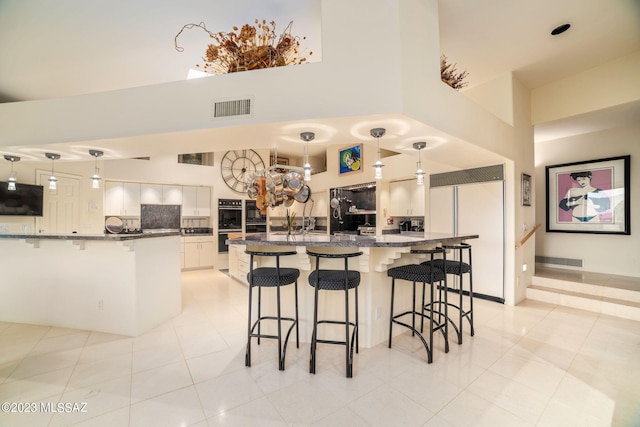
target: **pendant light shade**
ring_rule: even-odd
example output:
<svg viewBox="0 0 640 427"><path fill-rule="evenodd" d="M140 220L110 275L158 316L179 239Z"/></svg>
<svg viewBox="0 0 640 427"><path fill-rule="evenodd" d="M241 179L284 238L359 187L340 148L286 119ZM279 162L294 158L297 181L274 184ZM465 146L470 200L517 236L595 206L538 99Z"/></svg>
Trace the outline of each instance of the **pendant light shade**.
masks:
<svg viewBox="0 0 640 427"><path fill-rule="evenodd" d="M89 150L89 154L93 156L95 158L95 162L94 173L91 177L92 183L92 188L95 189L99 189L100 187L100 181L99 170L97 164L97 159L103 155L103 152L98 150Z"/></svg>
<svg viewBox="0 0 640 427"><path fill-rule="evenodd" d="M51 175L49 178L49 190L53 191L57 189L57 179L54 174L54 161L60 158L60 154L50 153L45 153L45 156L52 161Z"/></svg>
<svg viewBox="0 0 640 427"><path fill-rule="evenodd" d="M419 185L423 185L424 183L424 177L425 173L422 169L421 164L420 151L426 147L426 142L416 142L413 144L413 148L418 150L418 156L417 169L415 174L417 179L417 184Z"/></svg>
<svg viewBox="0 0 640 427"><path fill-rule="evenodd" d="M304 181L311 181L311 167L309 163L309 154L308 150L309 142L315 138L315 134L312 132L302 132L299 137L306 143L304 153L304 164L303 168L304 172Z"/></svg>
<svg viewBox="0 0 640 427"><path fill-rule="evenodd" d="M4 158L9 161L11 162L11 170L10 175L8 179L8 185L7 190L10 191L15 191L16 189L16 174L13 167L13 163L19 161L20 161L20 157L8 155L5 155Z"/></svg>
<svg viewBox="0 0 640 427"><path fill-rule="evenodd" d="M382 179L382 168L384 165L381 161L381 155L379 142L379 138L385 134L386 130L383 128L374 128L370 130L371 135L377 140L377 160L374 164L375 171L374 178L377 179Z"/></svg>

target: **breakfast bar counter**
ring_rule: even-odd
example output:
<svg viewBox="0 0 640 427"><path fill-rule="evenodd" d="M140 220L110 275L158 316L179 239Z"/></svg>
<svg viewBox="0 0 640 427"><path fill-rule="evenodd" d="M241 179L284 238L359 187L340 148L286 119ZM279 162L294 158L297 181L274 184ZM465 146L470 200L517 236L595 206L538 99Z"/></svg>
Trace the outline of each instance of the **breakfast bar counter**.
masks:
<svg viewBox="0 0 640 427"><path fill-rule="evenodd" d="M348 268L360 271L361 279L359 288L360 328L360 346L367 348L383 342L388 338L390 280L386 275L387 270L397 266L422 262L426 260L426 254L412 254L410 250L430 248L444 244L454 244L477 238L477 234L456 235L441 233L426 233L422 236L391 234L375 236L312 234L261 233L248 235L240 235L226 241L230 248L230 275L246 284L246 274L248 270L248 256L243 252L247 249L276 251L293 250L298 254L281 258L281 266L300 269L299 288L301 341L309 341L313 315L313 288L308 285L308 276L315 267L311 258L306 252L308 247L311 251L332 253L361 251L363 255L350 259ZM335 297L331 304L324 304L324 313L320 312L320 317L327 318L340 315L343 306L342 297ZM326 260L322 268L343 269L343 260ZM271 259L260 258L260 264L255 266L273 266ZM410 285L396 292L396 296L409 291ZM263 296L263 304L276 304ZM398 298L399 301L410 301L410 298ZM284 306L290 303L283 299Z"/></svg>
<svg viewBox="0 0 640 427"><path fill-rule="evenodd" d="M0 235L0 269L2 276L0 283L0 321L46 325L136 336L181 313L180 232L161 232L156 233L88 235L73 234L63 235Z"/></svg>
<svg viewBox="0 0 640 427"><path fill-rule="evenodd" d="M290 234L278 232L279 233L256 233L243 235L239 234L236 238L227 240L227 244L254 245L298 246L349 247L404 248L410 248L416 246L432 246L440 244L458 243L465 240L479 238L477 234L455 235L444 233L425 233L424 236L397 234L388 234L377 236L345 235L334 235L309 233L305 234Z"/></svg>

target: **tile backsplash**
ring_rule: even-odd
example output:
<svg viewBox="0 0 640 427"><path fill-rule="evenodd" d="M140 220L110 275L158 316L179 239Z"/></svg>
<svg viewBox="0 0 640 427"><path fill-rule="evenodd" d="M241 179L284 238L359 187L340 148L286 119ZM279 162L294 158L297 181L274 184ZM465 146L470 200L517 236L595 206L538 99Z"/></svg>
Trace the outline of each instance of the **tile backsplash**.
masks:
<svg viewBox="0 0 640 427"><path fill-rule="evenodd" d="M141 204L141 227L143 230L156 229L180 229L181 207L180 205L163 205Z"/></svg>

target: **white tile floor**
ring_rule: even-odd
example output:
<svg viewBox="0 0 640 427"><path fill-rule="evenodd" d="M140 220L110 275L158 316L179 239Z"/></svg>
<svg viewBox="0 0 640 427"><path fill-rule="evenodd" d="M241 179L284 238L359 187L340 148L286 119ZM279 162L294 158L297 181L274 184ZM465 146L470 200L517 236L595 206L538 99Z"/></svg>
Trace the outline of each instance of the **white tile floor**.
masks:
<svg viewBox="0 0 640 427"><path fill-rule="evenodd" d="M254 347L252 368L244 368L244 343L247 288L215 270L183 272L183 314L150 332L135 338L84 331L17 324L0 323L0 402L35 403L36 413L0 412L0 426L304 426L640 426L640 323L529 301L514 308L476 299L476 336L465 336L462 346L452 343L450 354L443 354L441 340L436 349L434 364L428 365L421 343L407 333L395 340L393 350L383 344L357 354L353 380L344 378L343 346L319 346L317 375L308 374L308 344L289 347L286 372L277 371L276 348L270 341ZM46 403L86 403L86 412L56 413L40 411Z"/></svg>

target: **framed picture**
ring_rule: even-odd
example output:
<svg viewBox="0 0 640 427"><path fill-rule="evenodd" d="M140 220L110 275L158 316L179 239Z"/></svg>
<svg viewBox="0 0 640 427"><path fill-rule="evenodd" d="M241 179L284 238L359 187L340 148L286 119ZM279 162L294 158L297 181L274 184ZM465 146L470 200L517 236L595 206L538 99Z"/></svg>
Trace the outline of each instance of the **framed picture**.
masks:
<svg viewBox="0 0 640 427"><path fill-rule="evenodd" d="M521 202L523 206L531 206L532 190L531 180L531 176L523 173L521 181Z"/></svg>
<svg viewBox="0 0 640 427"><path fill-rule="evenodd" d="M547 205L546 220L546 231L551 232L617 234L630 235L630 155L617 157L546 166L546 199Z"/></svg>
<svg viewBox="0 0 640 427"><path fill-rule="evenodd" d="M346 147L339 149L339 173L340 175L352 173L361 172L363 164L362 154L363 150L363 144L357 144L355 145Z"/></svg>

